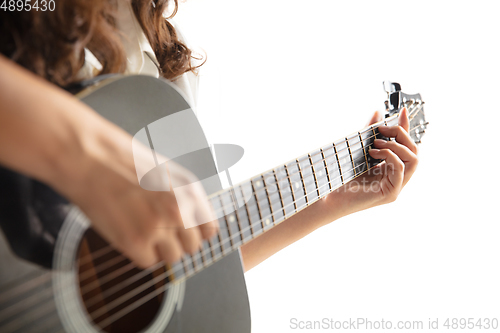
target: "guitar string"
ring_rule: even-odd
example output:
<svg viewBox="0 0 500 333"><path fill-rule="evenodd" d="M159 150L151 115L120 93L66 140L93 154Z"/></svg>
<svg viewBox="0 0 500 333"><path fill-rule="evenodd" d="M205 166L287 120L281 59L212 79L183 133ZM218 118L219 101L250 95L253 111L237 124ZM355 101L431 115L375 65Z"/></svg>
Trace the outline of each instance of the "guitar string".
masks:
<svg viewBox="0 0 500 333"><path fill-rule="evenodd" d="M319 190L319 188L305 194L301 199L305 198L306 196ZM170 270L159 276L170 275L176 271L172 272L171 271L173 270ZM221 251L220 257L218 258L214 258L213 257L212 262L214 262L224 256L224 255ZM261 223L261 221L257 221L256 223L250 225L249 227L253 227L255 225ZM242 236L241 233L237 233L237 234L232 235L231 238L234 238L234 236ZM231 246L232 250L234 249L235 245L238 246L239 246L241 242L237 243L239 244L234 244ZM331 181L321 186L321 187L330 185ZM136 302L131 304L132 305L136 304L135 308L136 307L141 305ZM220 245L229 241L231 240L229 239L228 239L223 242ZM201 257L203 253L203 250L202 253L198 253L197 255ZM196 268L193 270L192 270L194 274L196 272ZM353 168L348 171L353 171L356 169L354 168ZM366 170L361 173L360 174L360 175L364 173L369 170ZM191 274L188 272L186 276L187 277ZM160 289L159 288L160 292L158 294L164 291ZM152 272L144 271L148 274ZM307 203L302 206L306 206L308 205ZM149 299L155 296L154 294L153 296L148 298ZM160 277L158 277L153 280L156 280ZM143 304L146 300L143 302L140 303ZM134 310L132 309L128 310L130 311ZM154 282L153 285L156 283L158 282ZM193 267L195 267L197 266L193 265ZM365 162L362 164L361 165L365 164ZM274 213L270 214L273 215L274 215ZM284 210L284 207L283 209L280 210ZM148 296L147 294L145 297ZM338 178L337 176L336 180ZM302 209L302 208L303 207L299 208ZM152 282L153 281L149 282L152 283ZM150 287L149 285L148 289ZM109 306L109 305L110 304L106 305ZM134 291L133 289L132 292ZM141 291L136 291L139 292Z"/></svg>
<svg viewBox="0 0 500 333"><path fill-rule="evenodd" d="M103 277L98 280L92 282L93 285L97 287L113 279L111 275L116 276L115 271ZM261 221L253 223L247 227L242 229L237 233L233 233L229 241L231 240L236 237L244 239L243 234L249 229L255 227L256 223L261 223ZM195 253L194 256L199 256L195 259L202 259L200 258L207 255L207 251L213 250L213 246L203 250L199 253ZM131 282L133 282L147 274L149 274L147 271L142 274L138 273L137 276L132 277L127 281L123 282L128 284ZM92 306L99 300L96 296L94 300L87 300L86 303L88 307ZM111 294L115 292L117 286L113 286L110 290L105 290ZM285 210L289 205L280 208L280 212L281 211L285 212ZM217 245L222 245L229 240L224 239L224 241L220 244L214 244ZM156 269L162 266L155 266L149 269ZM307 193L303 196L305 197L311 193ZM274 201L270 203L272 206L275 202ZM103 297L107 297L103 292ZM224 203L223 210L226 206ZM277 212L272 214L274 215L279 212ZM329 185L328 183L323 186ZM303 199L302 197L298 199ZM190 264L193 263L192 260ZM86 288L88 285L85 285ZM322 185L319 189L321 189ZM194 268L195 265L193 264ZM334 179L337 180L337 178Z"/></svg>
<svg viewBox="0 0 500 333"><path fill-rule="evenodd" d="M327 159L330 158L335 155L337 155L337 158L340 151L336 153L328 156L323 159L322 159L311 164L311 166L313 169L315 165L323 162ZM101 253L101 255L105 255L104 254L109 252L112 248L106 249L107 248L102 248L96 251L95 250L96 255L100 255L97 253ZM362 146L361 146L360 142L361 144L362 141L355 143L356 144L360 144L360 146L362 147L355 152L363 150L365 149L363 149L365 145ZM290 177L294 174L290 174L288 177L278 180L278 182L285 180L287 178L292 178ZM114 274L114 275L108 277L108 279L113 279L115 275L116 277L117 275L116 271ZM119 272L120 272L125 269L130 267L132 267L127 265L126 268L120 268ZM364 142L365 141L370 139L375 136L371 136L371 137L363 139ZM106 268L107 267L102 267L104 268L98 268L98 270L99 272ZM89 257L88 255L83 261L86 262ZM225 206L225 205L226 204L222 205L221 209L224 210ZM113 264L117 264L116 259L114 260L116 261L112 261ZM125 260L125 258L122 260L118 262L120 262ZM274 202L270 202L272 206L273 203ZM212 251L213 250L213 246L211 246ZM309 177L313 174L306 176ZM283 210L284 212L284 209L280 209L280 211ZM326 169L328 166L328 165L324 168ZM328 176L330 176L329 173L328 171ZM86 276L83 280L87 278ZM365 133L366 133L366 131L362 132ZM349 148L345 148L344 150L347 149ZM372 129L373 131L373 127L372 125ZM86 292L85 289L84 292ZM360 158L362 157L357 157ZM295 173L296 174L299 172ZM264 188L265 189L267 186ZM302 199L304 198L299 198Z"/></svg>
<svg viewBox="0 0 500 333"><path fill-rule="evenodd" d="M312 163L310 167L314 168L315 165L320 163L325 162L325 160L332 157L336 155L337 155L338 158L340 151L337 152L324 158L313 163ZM96 251L95 252L97 256L103 255L109 252L114 248L110 247L108 248L102 248ZM366 144L361 146L361 142L368 140L369 140L377 135L373 135L369 137L361 140L364 140L362 141L356 142L355 145L360 143L361 148L353 152L364 150L364 146L366 146ZM285 177L277 181L279 182L291 177L292 175L300 173L300 171ZM82 261L86 262L88 261L87 259L92 257L92 254L90 254ZM372 125L371 129L365 130L363 134L370 130L374 131L373 130L374 125ZM226 204L222 205L221 209L224 210L225 205ZM122 261L115 262L116 260L111 263L116 264ZM267 184L264 188L259 189L259 190L267 188ZM350 149L347 147L342 150ZM323 152L319 151L321 152L315 155L318 155L322 153ZM102 271L101 267L100 269L99 267L99 271ZM353 171L354 169L350 170L348 171ZM306 176L310 178L310 175ZM340 177L336 177L338 178L334 180L336 180ZM86 276L83 280L87 278ZM125 257L124 259L121 261L125 260ZM414 130L415 128L411 129ZM388 120L384 121L387 122L387 121ZM388 121L391 122L391 120ZM383 120L382 123L384 122ZM362 157L357 157L360 158ZM212 248L213 250L213 245Z"/></svg>
<svg viewBox="0 0 500 333"><path fill-rule="evenodd" d="M51 275L51 270L42 273L38 272L32 273L36 276L26 281L0 293L0 304L4 303L20 294L27 292L32 289L44 284L50 281ZM94 252L95 253L90 253L82 257L83 264L89 262L98 258L110 252L115 248L110 246L106 246ZM75 237L75 241L80 240Z"/></svg>
<svg viewBox="0 0 500 333"><path fill-rule="evenodd" d="M131 281L129 279L118 285L116 286L120 287L125 284L125 287L129 285ZM224 255L222 252L219 257L220 258L214 258L213 262L223 257ZM150 271L145 270L141 272L144 275L151 273ZM170 271L163 274L162 275L161 279L163 279L163 276L168 274L169 276L171 273ZM190 275L191 274L197 271L195 270L197 269L191 271L193 272L191 273L188 271L186 274ZM261 222L257 220L257 222L251 225L252 227L257 224ZM34 318L31 310L29 314L30 314L30 318ZM226 243L231 240L228 239L221 243L223 244ZM314 191L305 194L304 197L308 194L315 192L316 191ZM156 278L155 281L160 279L161 278ZM162 265L163 267L163 263L158 263ZM203 254L198 254L198 256L202 255ZM328 184L323 185L326 186L330 184ZM308 206L305 203L304 206ZM172 272L176 274L176 271ZM232 237L236 236L237 235L233 235ZM136 279L133 280L137 280L137 277ZM193 267L195 267L194 264ZM146 287L149 288L149 286ZM234 244L233 247L234 249Z"/></svg>
<svg viewBox="0 0 500 333"><path fill-rule="evenodd" d="M231 241L235 238L245 239L244 234L247 231L254 228L257 225L261 223L266 218L272 216L268 214L258 221L255 222L235 233L230 234L230 238L226 239L226 237L221 243L217 243L208 248L199 251L193 255L195 260L191 260L188 256L186 260L190 260L192 264L196 259L201 259L203 255L207 256L207 249L210 253L214 248L214 246L218 246ZM301 193L302 197L298 197L296 201L304 199L311 194L320 190L324 187L329 185L334 181L338 180L339 177L335 177L331 182L327 182L316 189L308 193L302 194ZM292 202L292 203L284 206L277 211L272 213L272 215L283 212L286 212L286 208L292 205L296 204L296 202ZM101 284L110 281L111 277L108 275L100 278ZM162 266L155 266L150 269L156 269ZM272 206L275 202L274 201L270 203ZM365 162L362 163L359 167L365 164ZM365 157L360 157L357 159L364 158ZM140 277L138 276L134 281ZM348 171L354 170L353 168ZM284 213L283 216L287 216ZM239 239L238 242L242 242ZM103 277L105 281L102 281ZM97 280L93 282L98 282ZM93 304L91 301L91 305ZM304 205L307 206L307 204ZM96 285L99 286L99 284Z"/></svg>
<svg viewBox="0 0 500 333"><path fill-rule="evenodd" d="M323 186L325 186L330 185L328 183ZM312 193L316 191L317 190L313 190L311 193ZM306 195L305 196L309 194L310 194L310 193L306 193ZM306 206L305 204L304 206ZM360 158L361 158L361 157L360 156ZM352 170L351 169L351 171L352 171ZM234 236L233 235L233 237L234 237ZM233 246L234 248L234 245ZM194 267L194 266L193 265L193 267Z"/></svg>
<svg viewBox="0 0 500 333"><path fill-rule="evenodd" d="M107 267L103 266L104 263L95 267L96 272L93 271L86 272L91 274L80 274L80 281L85 280L95 275L95 273L98 273L107 268ZM340 152L337 152L313 163L308 168L313 168L320 163L324 165L324 163L327 159L337 155L337 159ZM108 261L108 266L116 265L116 264L120 263L126 259L124 256L120 261L119 257L116 257ZM282 181L288 178L291 184L291 177L302 172L300 170L286 177L279 179L278 182ZM352 154L362 151L366 154L364 151L363 146L361 146L361 141L357 142L360 144L361 148L356 150L351 153ZM217 213L224 213L226 206L224 203ZM268 189L269 185L267 185L253 192L256 194L259 191ZM364 141L369 140L375 136L371 136L371 137L364 139ZM365 154L362 156L366 158ZM361 158L360 156L355 159ZM303 177L309 177L309 175ZM124 269L123 267L119 269ZM348 148L343 149L347 150ZM342 158L346 158L346 156ZM83 291L84 293L87 291ZM332 149L333 151L333 146ZM98 281L93 281L96 282Z"/></svg>
<svg viewBox="0 0 500 333"><path fill-rule="evenodd" d="M212 252L215 246L219 246L232 241L236 237L244 239L243 235L247 230L252 229L262 221L258 221L253 223L252 223L247 227L236 233L231 234L230 239L224 239L221 243L216 243L207 249L199 251L199 253L194 254L195 260L200 259L203 261L202 257L208 255L207 251ZM92 282L92 286L98 287L103 284L114 279L117 275L116 271L98 279ZM141 271L141 272L123 282L123 284L129 285L151 272L145 271ZM119 285L115 285L104 294L101 295L105 298L113 294L117 291L120 290ZM95 304L99 299L99 295L98 295L86 301L87 306L89 307ZM149 268L149 270L156 269L162 266L161 262L160 264ZM305 193L303 197L297 199L303 199L307 196L316 191L316 190L309 193ZM88 283L85 287L85 293L91 290ZM287 205L279 210L285 212L286 208L294 203ZM328 182L319 188L331 185ZM189 264L193 264L193 267L196 267L191 259ZM331 181L338 180L337 176ZM121 268L126 269L130 264ZM272 214L275 215L278 211ZM231 247L234 248L234 243ZM267 219L267 216L263 217Z"/></svg>
<svg viewBox="0 0 500 333"><path fill-rule="evenodd" d="M176 275L175 271L170 270L154 278L143 285L138 287L114 300L102 307L90 313L90 316L94 321L109 311L113 310L121 304L134 297L162 280L172 274ZM166 290L169 284L167 284L141 297L140 299L129 305L103 320L95 322L102 327L106 327L112 323L152 298L160 294ZM231 248L237 247L241 244L233 244ZM189 272L188 275L181 278L183 279L190 277ZM314 190L306 194L317 192L317 190ZM196 274L196 267L192 272ZM308 206L308 204L304 204L303 206ZM330 184L326 184L323 186L327 186ZM222 258L225 255L221 255Z"/></svg>
<svg viewBox="0 0 500 333"><path fill-rule="evenodd" d="M363 139L350 145L349 144L347 139L339 143L333 143L326 145L330 147L326 150L331 150L335 152L312 163L305 167L307 169L316 167L315 165L324 163L329 158L335 156L339 160L349 157L357 159L362 157L353 157L353 155L359 152L364 152L364 157L366 157L365 148L373 144L366 145L365 142L377 137L380 133L375 134ZM386 119L370 126L371 127L364 130L364 131L354 135L351 139L357 138L357 137L370 131L372 132L379 127L383 125L395 121L399 117L399 113ZM276 183L285 180L291 181L291 176L302 174L302 170L300 169L298 159L295 159L277 167L278 168L285 167L290 163L292 163L298 167L298 171L293 173L287 173L287 176L276 180ZM312 154L307 154L306 159L311 159L316 156L323 154L325 146L321 148L318 148L319 152ZM252 191L251 196L255 195L261 191L268 190L268 185L260 187L256 190ZM339 150L333 148L342 144L346 144L346 147ZM339 154L347 150L351 152L341 158ZM209 196L209 201L216 198L220 195L216 194ZM409 133L417 129L421 124L418 125L410 129ZM359 147L355 150L350 149L355 145L359 145ZM415 109L421 109L423 107L420 103ZM252 178L259 178L264 176L264 172L260 175ZM223 208L215 213L224 213ZM242 183L234 186L233 188L235 188L242 185ZM276 168L272 169L268 172L273 172ZM411 110L413 116L415 110ZM250 180L250 185L252 185L252 180ZM348 172L353 170L347 170ZM421 110L415 112L417 113ZM380 124L379 126L375 124Z"/></svg>
<svg viewBox="0 0 500 333"><path fill-rule="evenodd" d="M50 314L57 313L57 310L55 306L55 303L52 298L48 301L39 303L35 308L28 311L29 316L24 315L19 317L17 317L10 321L5 324L7 325L0 326L0 330L2 333L6 333L18 331L22 328L29 324L33 323L33 319L36 320L40 317L46 315L44 316L49 316ZM40 305L45 305L41 308Z"/></svg>
<svg viewBox="0 0 500 333"><path fill-rule="evenodd" d="M305 167L306 169L315 168L319 165L323 166L326 160L335 156L340 160L347 158L349 156L354 159L358 159L362 157L367 157L365 150L371 143L367 145L365 141L367 141L373 138L376 138L379 134L377 133L352 144L340 150L335 151L332 147L327 149L333 151L334 153L312 163ZM284 178L277 179L277 183L287 180L291 183L292 176L299 175L305 173L302 169L298 171L293 173L288 173ZM248 195L253 196L259 192L266 190L269 190L269 185L260 187ZM351 154L340 157L342 151L343 152L347 150L351 150ZM215 211L217 213L224 213L225 203L221 208ZM324 150L310 156L311 158L318 155L323 154L327 150ZM357 152L364 152L363 156L353 157ZM216 199L221 196L213 196L209 196L209 200ZM359 145L359 149L352 150L352 146ZM315 173L313 172L304 176L305 177L309 177ZM372 129L369 129L359 134L363 134L368 131L372 131ZM234 186L235 187L240 186L241 189L241 183ZM348 170L343 172L349 172L353 170ZM334 163L329 165L332 166L336 164ZM270 186L275 186L274 181L272 185Z"/></svg>
<svg viewBox="0 0 500 333"><path fill-rule="evenodd" d="M133 303L129 306L124 309L120 310L120 312L114 314L113 317L115 317L120 318L116 315L121 315L123 311L129 309L126 313L133 310L134 309L129 307L135 304L134 308L138 306L139 306L152 297L156 296L155 295L148 297L147 296L147 295L141 298L145 300L139 303L141 304L138 303L140 300ZM155 280L162 278L171 274L175 274L175 270L174 272L169 272L172 270L170 270L166 272L157 277L148 283L145 283L150 285L151 287L154 283L158 283ZM126 294L115 300L111 303L120 303L124 301L126 301L122 299L128 294ZM141 289L135 288L137 289L130 291L134 293L132 297L141 292L145 288L139 288ZM234 235L231 236L232 239L235 236L241 237L242 241L243 239L242 234L239 232ZM317 192L316 188L315 190L305 194L304 197L312 193ZM108 323L106 323L106 326L110 324L113 321L109 322L112 318L108 318ZM97 310L90 315L95 318L96 312ZM322 186L329 186L331 182L332 181L328 182L326 182L328 183ZM236 247L240 244L234 244L233 243L232 248ZM370 169L367 169L360 173L361 174L362 174L368 171ZM160 292L158 293L153 292L154 294L158 294L162 292L163 292L160 288ZM112 305L108 303L106 307L112 306ZM349 171L353 171L356 169L354 168L353 168ZM197 255L201 255L200 256L203 254L203 250L202 252ZM307 203L303 206L307 206L308 204ZM363 162L362 165L366 163L367 162ZM272 216L275 213L271 213ZM196 269L196 267L194 271L195 273ZM197 266L193 265L193 267ZM241 243L240 240L239 243ZM144 298L147 297L147 299ZM257 222L258 223L261 221Z"/></svg>
<svg viewBox="0 0 500 333"><path fill-rule="evenodd" d="M94 321L100 317L116 308L125 302L138 295L149 288L162 281L170 275L179 273L183 276L183 272L179 272L175 269L169 269L169 270L159 275L145 283L124 294L101 307L93 311L89 315ZM112 319L116 318L116 320L121 317L121 310L105 319L105 325L101 321L95 322L102 327L106 327L115 320ZM155 292L150 292L137 301L131 304L132 305L140 306L135 303ZM237 244L233 244L231 247L231 252L237 248ZM128 281L122 281L121 285L129 286ZM237 234L231 236L230 238L234 238L234 236L241 236L238 232ZM306 193L308 194L316 192L316 190ZM187 273L187 275L182 278L186 278L191 274ZM197 254L201 258L202 253ZM225 242L231 241L229 238ZM222 253L221 257L225 256ZM193 272L196 272L196 267ZM129 307L128 305L125 309Z"/></svg>
<svg viewBox="0 0 500 333"><path fill-rule="evenodd" d="M311 167L313 167L317 164L325 161L326 159L331 157L335 155L332 154L327 157L312 164ZM98 250L97 249L96 254L99 252L100 252L103 254L108 252L111 251L106 249L102 248ZM240 231L236 234L231 236L231 238L234 238L234 236L242 236ZM361 140L365 141L375 136L371 136L371 137L363 139ZM304 199L304 198L311 193L304 195L305 196L299 199ZM356 151L359 151L364 150L362 145L362 147L361 148ZM354 171L355 173L355 167L348 171ZM326 184L324 185L330 185L331 181ZM358 144L363 141L361 141L354 144ZM254 225L253 223L252 225L248 227L253 227ZM213 247L212 247L208 250L213 250ZM281 181L285 179L285 178L278 180ZM315 190L311 192L317 192L317 190ZM283 208L279 210L281 211L282 209L284 212L284 208ZM364 157L366 156L360 156L362 157L357 157L359 158ZM340 177L336 177L336 179L334 180L336 180ZM362 132L365 133L369 130ZM350 148L348 147L343 150ZM338 153L334 154L337 155L338 155ZM224 209L224 206L221 208ZM363 162L362 166L364 164ZM195 267L195 265L192 266ZM318 153L319 154L322 152ZM272 201L271 204L272 206Z"/></svg>
<svg viewBox="0 0 500 333"><path fill-rule="evenodd" d="M314 167L314 165L325 160L326 158L321 161L318 161L312 164L311 167ZM349 170L351 171L355 170L355 168L351 169L353 170ZM99 249L101 250L95 251L97 252L102 250L104 249ZM368 139L362 139L364 141ZM316 190L311 191L314 192L316 192ZM231 236L231 238L235 237L233 236L235 235ZM334 156L332 155L328 157ZM326 184L324 185L328 185L330 184ZM306 197L307 193L306 195L303 196ZM103 252L106 251L105 249ZM240 236L239 233L238 236ZM195 267L195 265L192 266ZM367 131L363 132L364 133ZM357 149L360 150L362 149ZM360 142L362 142L361 140ZM357 142L356 144L358 144ZM321 151L320 153L322 153ZM359 158L361 158L360 156ZM138 304L137 306L139 306ZM351 157L352 159L352 156ZM309 169L309 166L308 167ZM274 213L273 214L274 216ZM234 245L233 246L234 248Z"/></svg>
<svg viewBox="0 0 500 333"><path fill-rule="evenodd" d="M112 303L119 303L127 301L127 299L121 299L130 295L129 299L142 291L137 289L141 288L146 289L161 281L166 277L172 274L177 273L177 270L170 270L158 276L152 280L148 281L150 284L146 283L134 289L128 293L120 297L118 301L113 301ZM7 324L8 325L1 328L3 332L6 328L12 327L16 323L24 323L28 314L29 319L36 319L36 314L45 314L41 312L45 310L39 310L39 306L48 302L40 302L36 305L30 310L22 317ZM114 286L114 290L115 289L121 290L129 285L139 279L138 275L144 276L151 273L150 268L148 270L144 270L132 277L126 280L121 283ZM212 259L212 263L224 257L226 253L222 251L218 258L216 257ZM190 276L198 270L195 268L192 270L182 274L186 274L186 277ZM216 245L221 245L230 241L230 239L226 239L226 240ZM98 311L103 312L102 307L91 313L95 316L95 311ZM258 221L248 227L252 227L257 224L261 223L261 221ZM164 263L160 262L155 265L160 267L164 265ZM140 306L140 304L136 302L131 305L135 305L135 307ZM317 191L316 190L306 193L303 198L308 194L315 192ZM115 306L109 310L111 310L120 305L119 304L112 304ZM108 297L116 291L110 293L104 297ZM111 304L107 303L104 307L109 307ZM231 253L234 248L233 244L231 247ZM234 235L230 237L232 238L238 235ZM203 253L199 253L200 258ZM307 204L302 205L307 207ZM26 322L27 325L31 322ZM162 290L158 295L164 291ZM329 185L328 183L323 186ZM149 294L145 295L146 298ZM155 296L151 296L149 299ZM138 300L140 302L142 298ZM134 309L130 309L131 312ZM48 300L49 302L52 300ZM102 314L98 315L101 316Z"/></svg>
<svg viewBox="0 0 500 333"><path fill-rule="evenodd" d="M316 165L321 163L323 167L327 168L328 164L324 167L324 163L327 159L339 154L340 153L335 153L333 154L328 156L311 164L311 166L306 168L314 168ZM278 182L280 182L288 178L291 184L291 176L295 175L300 173L300 170L299 172L293 173L286 177L279 179ZM229 209L225 209L227 207L225 203L224 202L219 210L219 213L223 213ZM251 196L259 191L264 189L264 190L268 189L269 185L267 185L261 188L260 188L252 193ZM355 153L362 150L365 152L363 147L367 145L365 143L362 147L360 143L361 148L355 151L352 152ZM361 157L366 158L366 153L362 156L360 156L353 159L360 159ZM314 175L313 173L303 176L305 179L305 177L309 177ZM370 139L375 136L370 137L363 140L365 141ZM272 205L276 202L272 201L271 204ZM328 176L330 176L330 172L328 172ZM339 177L338 177L334 180L338 180ZM115 262L112 263L115 264ZM359 143L361 142L360 140ZM85 279L87 278L86 276Z"/></svg>
<svg viewBox="0 0 500 333"><path fill-rule="evenodd" d="M99 249L100 250L95 251L95 254L96 258L97 258L105 254L110 252L113 248L111 246L107 246L107 247ZM120 257L116 257L108 261L108 266L114 265L120 263L120 262L125 260L125 257L119 258ZM88 259L93 257L91 253L81 260L84 262L80 262L80 266L81 266L89 261ZM102 264L95 267L96 271L99 272L106 268ZM86 276L84 273L80 273L80 280L84 280L91 276L91 275ZM338 153L327 156L325 159L333 157L333 156L338 154L341 152L338 152ZM322 160L314 163L313 166L324 161L324 159ZM291 178L291 176L299 173L298 171L297 173L291 174L286 178ZM2 299L5 299L5 295L2 295ZM281 179L279 181L283 181L285 178ZM91 274L95 273L92 270ZM224 207L220 208L223 209Z"/></svg>

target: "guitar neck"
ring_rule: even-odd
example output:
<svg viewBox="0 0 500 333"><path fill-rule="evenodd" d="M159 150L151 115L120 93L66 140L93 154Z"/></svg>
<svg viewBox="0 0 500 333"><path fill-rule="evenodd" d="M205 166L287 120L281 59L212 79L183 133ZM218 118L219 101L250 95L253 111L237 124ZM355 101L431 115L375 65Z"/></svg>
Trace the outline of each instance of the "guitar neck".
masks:
<svg viewBox="0 0 500 333"><path fill-rule="evenodd" d="M384 138L378 131L379 126L387 125L391 126L397 124L399 114L396 114L384 120L337 141L317 149L232 187L211 195L209 199L218 218L219 226L219 234L211 240L203 242L202 250L192 255L187 255L182 259L183 271L188 275L207 266L237 249L330 193L359 176L380 162L369 155L368 151L376 138Z"/></svg>

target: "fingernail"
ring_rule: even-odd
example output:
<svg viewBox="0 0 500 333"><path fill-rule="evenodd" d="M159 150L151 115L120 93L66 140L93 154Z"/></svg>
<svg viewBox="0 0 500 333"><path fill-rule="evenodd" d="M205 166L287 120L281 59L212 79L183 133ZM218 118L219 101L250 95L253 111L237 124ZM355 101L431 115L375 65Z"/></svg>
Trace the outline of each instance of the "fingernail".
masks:
<svg viewBox="0 0 500 333"><path fill-rule="evenodd" d="M381 151L378 149L370 149L370 153L377 153Z"/></svg>
<svg viewBox="0 0 500 333"><path fill-rule="evenodd" d="M375 139L374 142L375 145L382 146L386 145L387 142L385 140L379 139Z"/></svg>

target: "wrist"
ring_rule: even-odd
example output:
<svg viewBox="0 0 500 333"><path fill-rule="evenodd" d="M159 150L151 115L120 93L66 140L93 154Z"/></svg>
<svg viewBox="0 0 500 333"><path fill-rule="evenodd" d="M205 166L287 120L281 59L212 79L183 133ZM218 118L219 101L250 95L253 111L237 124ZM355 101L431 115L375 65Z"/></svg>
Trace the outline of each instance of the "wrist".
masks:
<svg viewBox="0 0 500 333"><path fill-rule="evenodd" d="M119 174L128 178L135 176L130 136L118 127L102 118L90 109L83 113L78 126L72 128L71 136L58 147L57 151L51 152L53 169L49 176L48 183L71 201L76 202L81 202L84 196L88 195L88 188L104 177L108 177L109 173Z"/></svg>
<svg viewBox="0 0 500 333"><path fill-rule="evenodd" d="M324 216L321 220L323 226L343 217L368 208L365 201L360 193L354 192L349 188L344 186L328 194L322 201L320 199L319 208L322 212L320 216Z"/></svg>

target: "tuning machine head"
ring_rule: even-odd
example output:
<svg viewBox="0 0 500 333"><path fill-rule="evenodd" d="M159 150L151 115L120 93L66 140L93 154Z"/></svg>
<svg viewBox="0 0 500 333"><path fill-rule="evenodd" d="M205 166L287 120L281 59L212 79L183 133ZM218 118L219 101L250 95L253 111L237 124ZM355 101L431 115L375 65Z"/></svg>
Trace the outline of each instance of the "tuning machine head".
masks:
<svg viewBox="0 0 500 333"><path fill-rule="evenodd" d="M385 105L386 117L389 117L398 111L401 105L401 86L399 83L388 81L384 81L383 86L388 96L386 102L385 100Z"/></svg>
<svg viewBox="0 0 500 333"><path fill-rule="evenodd" d="M421 138L425 132L428 123L425 119L425 116L423 108L424 102L423 102L420 94L406 94L401 91L401 85L398 83L388 81L384 81L383 86L388 95L386 102L385 100L386 118L387 118L399 113L404 108L406 108L408 112L410 121L410 135L416 143L420 143Z"/></svg>

